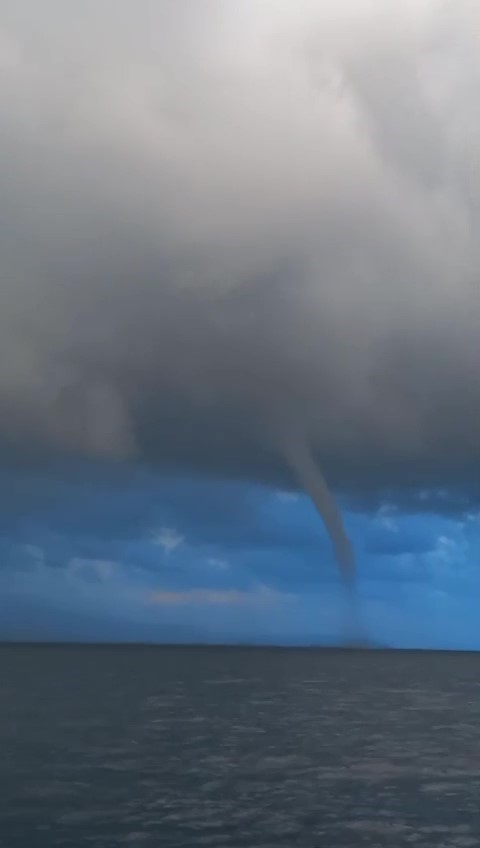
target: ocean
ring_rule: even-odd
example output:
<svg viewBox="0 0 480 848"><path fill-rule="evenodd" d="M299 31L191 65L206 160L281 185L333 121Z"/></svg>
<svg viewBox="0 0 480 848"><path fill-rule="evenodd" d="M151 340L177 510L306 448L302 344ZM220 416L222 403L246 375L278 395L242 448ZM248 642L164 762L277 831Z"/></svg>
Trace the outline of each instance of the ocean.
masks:
<svg viewBox="0 0 480 848"><path fill-rule="evenodd" d="M272 848L304 846L310 848L413 846L417 848L467 848L480 845L480 654L239 648L3 646L0 650L0 848L156 846L160 848L241 848Z"/></svg>

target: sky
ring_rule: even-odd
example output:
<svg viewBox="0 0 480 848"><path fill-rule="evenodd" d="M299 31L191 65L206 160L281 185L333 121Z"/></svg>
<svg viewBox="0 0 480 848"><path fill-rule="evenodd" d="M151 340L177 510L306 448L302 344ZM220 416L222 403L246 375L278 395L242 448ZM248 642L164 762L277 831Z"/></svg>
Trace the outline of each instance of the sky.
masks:
<svg viewBox="0 0 480 848"><path fill-rule="evenodd" d="M128 467L107 480L103 469L76 467L60 474L2 474L0 488L5 506L1 523L0 638L27 640L136 641L336 645L362 638L380 647L480 649L478 614L480 534L478 514L451 501L446 490L418 490L416 502L400 508L386 499L367 510L354 501L342 503L345 522L357 552L357 582L353 609L338 573L329 539L309 498L302 493L253 483L154 472L143 467ZM20 515L12 493L31 508Z"/></svg>
<svg viewBox="0 0 480 848"><path fill-rule="evenodd" d="M475 618L480 456L480 243L478 232L480 201L480 9L476 0L297 0L248 0L234 5L218 0L85 0L73 15L66 0L0 0L0 473L3 516L0 520L0 634L10 637L336 642L355 622L373 639L393 645L480 647Z"/></svg>

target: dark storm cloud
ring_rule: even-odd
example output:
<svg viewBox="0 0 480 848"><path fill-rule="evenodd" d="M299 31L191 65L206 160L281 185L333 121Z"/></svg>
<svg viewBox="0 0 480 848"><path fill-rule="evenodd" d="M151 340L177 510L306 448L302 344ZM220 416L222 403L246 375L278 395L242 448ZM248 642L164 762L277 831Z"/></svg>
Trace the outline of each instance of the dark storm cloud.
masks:
<svg viewBox="0 0 480 848"><path fill-rule="evenodd" d="M407 482L441 485L477 472L480 458L478 160L480 76L479 12L476 3L313 2L167 2L86 0L72 17L68 2L0 1L0 251L2 259L0 306L0 442L5 459L26 461L66 453L124 457L276 481L287 477L284 444L308 442L333 484L364 490Z"/></svg>

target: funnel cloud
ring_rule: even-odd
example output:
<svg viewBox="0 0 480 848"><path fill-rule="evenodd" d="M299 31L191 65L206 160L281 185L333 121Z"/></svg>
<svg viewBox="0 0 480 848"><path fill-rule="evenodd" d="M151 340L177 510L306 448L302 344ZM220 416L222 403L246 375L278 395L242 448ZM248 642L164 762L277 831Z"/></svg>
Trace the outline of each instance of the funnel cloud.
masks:
<svg viewBox="0 0 480 848"><path fill-rule="evenodd" d="M329 487L367 496L381 487L441 486L478 479L480 467L479 218L480 10L471 0L372 3L367 0L223 3L219 1L85 0L73 20L63 0L49 0L36 6L27 0L0 0L0 256L0 453L8 463L50 462L54 457L81 456L123 459L305 487L326 522L344 578L351 580L354 558ZM289 432L291 420L301 422L302 439L279 444L271 432Z"/></svg>
<svg viewBox="0 0 480 848"><path fill-rule="evenodd" d="M316 462L305 440L297 438L284 441L284 455L299 485L311 498L323 521L332 542L335 558L346 586L352 586L355 574L353 550L345 530L341 514L320 468Z"/></svg>
<svg viewBox="0 0 480 848"><path fill-rule="evenodd" d="M336 559L343 578L347 584L351 583L354 577L354 560L353 551L345 530L339 510L331 494L321 471L315 464L312 457L307 448L302 446L302 450L295 450L290 457L290 461L300 484L311 497L321 516L332 540Z"/></svg>

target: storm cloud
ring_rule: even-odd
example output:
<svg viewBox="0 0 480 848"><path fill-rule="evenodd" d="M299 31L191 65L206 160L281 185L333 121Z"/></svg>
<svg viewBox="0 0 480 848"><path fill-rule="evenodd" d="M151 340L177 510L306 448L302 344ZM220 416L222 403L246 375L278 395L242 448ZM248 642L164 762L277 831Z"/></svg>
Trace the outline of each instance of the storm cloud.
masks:
<svg viewBox="0 0 480 848"><path fill-rule="evenodd" d="M74 12L66 0L0 0L0 448L6 461L26 462L70 455L117 457L275 482L292 480L283 445L307 443L333 486L366 490L403 484L443 485L476 476L480 465L480 319L479 266L480 11L476 2L336 0L330 3L245 0L240 3L130 0L85 0Z"/></svg>

